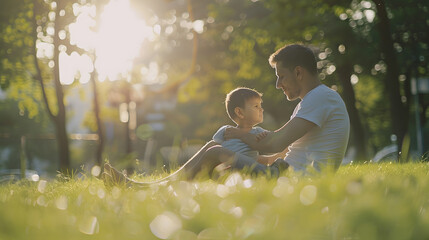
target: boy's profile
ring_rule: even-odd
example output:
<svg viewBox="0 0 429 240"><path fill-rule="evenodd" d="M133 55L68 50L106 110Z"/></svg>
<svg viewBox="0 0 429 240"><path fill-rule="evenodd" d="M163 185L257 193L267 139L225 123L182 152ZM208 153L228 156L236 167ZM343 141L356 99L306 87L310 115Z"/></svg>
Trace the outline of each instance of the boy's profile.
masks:
<svg viewBox="0 0 429 240"><path fill-rule="evenodd" d="M255 126L263 122L262 94L257 91L256 90L244 87L239 87L227 94L225 102L226 111L230 119L236 124L235 128L239 129L244 132L250 133L256 135L261 139L269 132L261 127ZM232 126L224 125L213 135L213 141L221 145L225 148L233 152L242 154L253 158L258 162L265 165L271 165L278 157L284 157L285 152L284 152L269 156L265 155L259 155L259 152L253 149L248 145L239 139L233 139L225 140L223 136L226 128L230 127Z"/></svg>

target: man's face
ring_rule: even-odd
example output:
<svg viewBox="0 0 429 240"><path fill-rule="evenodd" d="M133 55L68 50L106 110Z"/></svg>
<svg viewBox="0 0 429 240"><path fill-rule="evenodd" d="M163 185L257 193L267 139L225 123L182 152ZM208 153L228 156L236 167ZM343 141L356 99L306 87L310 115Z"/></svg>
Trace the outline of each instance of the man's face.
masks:
<svg viewBox="0 0 429 240"><path fill-rule="evenodd" d="M301 89L301 87L297 79L297 77L294 70L290 70L287 68L282 66L281 62L277 62L275 67L276 75L277 76L276 87L278 89L282 89L284 93L289 101L292 101L300 97Z"/></svg>

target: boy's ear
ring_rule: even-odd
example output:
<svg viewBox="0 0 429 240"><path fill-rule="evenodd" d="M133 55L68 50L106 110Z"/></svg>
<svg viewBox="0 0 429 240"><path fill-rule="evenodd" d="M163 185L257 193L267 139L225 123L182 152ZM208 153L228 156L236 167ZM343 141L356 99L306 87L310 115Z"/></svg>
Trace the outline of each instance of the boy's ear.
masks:
<svg viewBox="0 0 429 240"><path fill-rule="evenodd" d="M234 110L235 113L238 118L242 119L244 116L243 117L243 112L241 111L243 111L240 107L236 107Z"/></svg>

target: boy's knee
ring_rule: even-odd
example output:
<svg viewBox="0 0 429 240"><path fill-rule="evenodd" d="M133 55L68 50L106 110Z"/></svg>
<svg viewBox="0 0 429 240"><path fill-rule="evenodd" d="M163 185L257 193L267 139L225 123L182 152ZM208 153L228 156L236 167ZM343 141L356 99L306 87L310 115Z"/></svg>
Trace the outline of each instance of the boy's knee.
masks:
<svg viewBox="0 0 429 240"><path fill-rule="evenodd" d="M207 148L209 148L215 146L220 146L218 143L213 140L212 140L207 143L206 144Z"/></svg>
<svg viewBox="0 0 429 240"><path fill-rule="evenodd" d="M217 145L208 149L205 154L207 158L220 160L220 162L224 162L234 157L235 153L219 145Z"/></svg>
<svg viewBox="0 0 429 240"><path fill-rule="evenodd" d="M205 155L208 157L215 157L220 155L223 150L223 147L219 145L215 145L211 146L206 150Z"/></svg>

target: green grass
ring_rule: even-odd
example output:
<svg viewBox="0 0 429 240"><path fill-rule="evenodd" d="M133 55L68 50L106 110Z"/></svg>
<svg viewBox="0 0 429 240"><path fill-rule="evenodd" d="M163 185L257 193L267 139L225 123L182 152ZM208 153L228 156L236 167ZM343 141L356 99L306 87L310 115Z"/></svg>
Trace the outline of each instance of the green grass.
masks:
<svg viewBox="0 0 429 240"><path fill-rule="evenodd" d="M90 177L63 182L54 180L45 182L34 183L22 182L0 186L0 239L139 239L156 239L160 238L179 239L372 239L429 239L429 165L425 163L387 164L356 164L341 167L337 173L311 177L301 177L288 172L279 179L252 178L235 173L229 175L218 181L211 180L190 182L179 181L145 190L137 189L114 188L109 192L100 180Z"/></svg>

